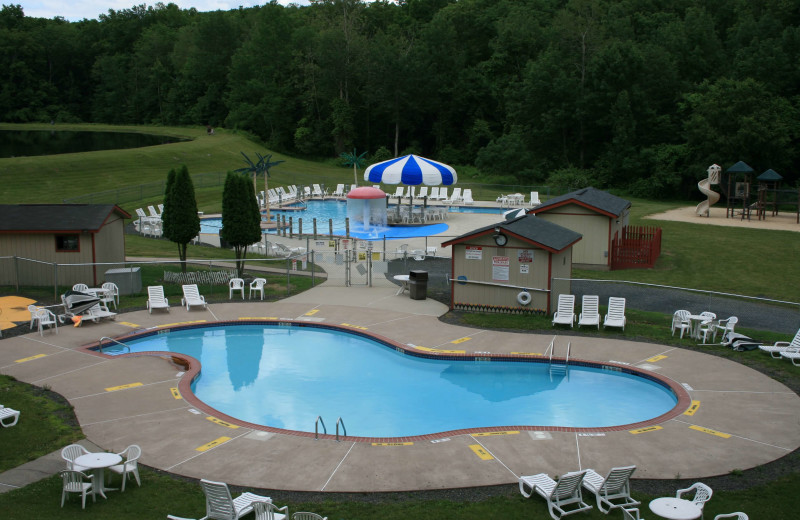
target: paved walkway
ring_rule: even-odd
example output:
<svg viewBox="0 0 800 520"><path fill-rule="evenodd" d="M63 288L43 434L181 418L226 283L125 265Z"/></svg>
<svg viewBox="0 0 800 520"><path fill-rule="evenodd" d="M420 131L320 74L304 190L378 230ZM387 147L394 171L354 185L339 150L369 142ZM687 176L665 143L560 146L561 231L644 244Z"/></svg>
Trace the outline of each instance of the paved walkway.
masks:
<svg viewBox="0 0 800 520"><path fill-rule="evenodd" d="M800 415L800 397L781 384L735 362L700 353L661 345L582 336L559 336L559 345L571 340L574 358L629 364L667 376L686 388L694 402L686 413L639 431L625 430L586 434L573 432L509 430L496 435L460 434L433 441L376 444L304 437L260 430L218 421L173 393L185 373L167 356L147 356L107 359L84 351L79 348L102 337L179 322L228 320L251 317L271 317L353 325L401 343L444 349L456 342L468 352L544 352L552 336L480 330L443 323L437 319L447 308L433 300L414 300L396 294L396 287L329 287L325 284L277 303L212 303L207 310L172 307L168 313L131 312L105 323L60 328L58 333L32 334L1 340L0 371L36 385L48 385L71 401L87 439L104 450L120 451L132 443L143 447L142 464L194 478L207 478L255 488L307 491L401 491L512 484L520 475L544 472L552 475L589 466L602 473L613 466L636 463L638 479L698 478L726 474L735 469L747 469L779 458L800 447L796 418ZM61 469L52 455L0 475L4 487L23 485Z"/></svg>

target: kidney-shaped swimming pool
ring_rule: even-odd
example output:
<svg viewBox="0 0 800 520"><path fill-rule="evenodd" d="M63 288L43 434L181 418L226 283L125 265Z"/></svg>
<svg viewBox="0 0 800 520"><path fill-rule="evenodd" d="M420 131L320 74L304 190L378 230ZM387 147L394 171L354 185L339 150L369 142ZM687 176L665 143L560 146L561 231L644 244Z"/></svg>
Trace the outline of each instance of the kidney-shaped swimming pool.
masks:
<svg viewBox="0 0 800 520"><path fill-rule="evenodd" d="M240 322L151 331L123 340L133 352L153 351L186 354L201 362L201 373L191 384L197 399L226 415L250 423L288 430L314 431L316 418L321 415L330 426L341 416L350 435L365 437L404 437L511 425L580 428L608 428L651 420L674 409L679 401L674 391L663 381L624 367L584 363L572 364L566 373L552 373L543 358L507 360L451 356L433 356L355 331L304 323L273 323L253 324ZM107 354L125 354L129 350L107 345L102 351Z"/></svg>

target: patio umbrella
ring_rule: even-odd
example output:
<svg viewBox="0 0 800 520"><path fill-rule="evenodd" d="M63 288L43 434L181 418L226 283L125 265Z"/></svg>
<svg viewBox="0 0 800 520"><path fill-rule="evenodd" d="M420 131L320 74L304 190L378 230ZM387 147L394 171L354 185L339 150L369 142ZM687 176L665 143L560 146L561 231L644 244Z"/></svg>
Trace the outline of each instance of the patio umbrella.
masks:
<svg viewBox="0 0 800 520"><path fill-rule="evenodd" d="M414 155L408 155L371 165L365 171L364 180L372 183L415 185L454 185L457 181L457 175L454 169L448 165Z"/></svg>

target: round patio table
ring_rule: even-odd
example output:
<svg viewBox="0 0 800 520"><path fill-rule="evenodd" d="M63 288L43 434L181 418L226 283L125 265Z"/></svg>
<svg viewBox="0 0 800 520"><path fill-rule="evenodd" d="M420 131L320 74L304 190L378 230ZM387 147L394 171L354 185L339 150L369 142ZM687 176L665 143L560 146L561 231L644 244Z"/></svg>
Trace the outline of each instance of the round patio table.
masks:
<svg viewBox="0 0 800 520"><path fill-rule="evenodd" d="M110 490L114 490L117 488L106 488L104 482L104 469L122 463L122 458L119 454L100 452L86 454L76 458L73 462L77 465L92 469L94 477L93 493L99 493L103 498L107 498L104 492Z"/></svg>
<svg viewBox="0 0 800 520"><path fill-rule="evenodd" d="M660 517L672 520L693 520L701 517L703 511L691 501L673 497L661 497L650 502L649 507L652 512Z"/></svg>

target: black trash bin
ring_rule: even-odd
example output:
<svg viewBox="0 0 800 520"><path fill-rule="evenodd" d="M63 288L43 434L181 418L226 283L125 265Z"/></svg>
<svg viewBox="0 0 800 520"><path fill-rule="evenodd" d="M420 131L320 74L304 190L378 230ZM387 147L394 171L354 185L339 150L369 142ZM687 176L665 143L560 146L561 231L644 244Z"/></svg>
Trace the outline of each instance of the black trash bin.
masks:
<svg viewBox="0 0 800 520"><path fill-rule="evenodd" d="M425 300L427 293L428 272L421 270L411 270L409 273L409 293L411 299L420 300Z"/></svg>

